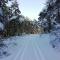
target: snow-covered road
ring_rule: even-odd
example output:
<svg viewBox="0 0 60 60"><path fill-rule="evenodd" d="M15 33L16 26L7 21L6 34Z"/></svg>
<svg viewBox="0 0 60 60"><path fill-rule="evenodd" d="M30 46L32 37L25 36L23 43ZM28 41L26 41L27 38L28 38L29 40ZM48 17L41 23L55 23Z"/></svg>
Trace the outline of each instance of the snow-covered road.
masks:
<svg viewBox="0 0 60 60"><path fill-rule="evenodd" d="M38 46L37 40L38 39L32 36L30 37L25 37L28 39L24 40L23 39L24 43L22 43L23 45L22 44L22 49L20 49L16 55L17 56L13 59L16 60L45 60L44 55L43 56L42 52ZM21 52L22 50L22 54ZM32 41L32 39L33 39L33 40Z"/></svg>
<svg viewBox="0 0 60 60"><path fill-rule="evenodd" d="M50 36L48 34L40 35L36 34L36 35L31 34L33 35L19 36L11 38L15 40L15 41L18 45L14 48L13 53L10 57L5 58L1 59L0 60L60 60L60 53L59 53L55 50L53 49L49 43L50 39Z"/></svg>

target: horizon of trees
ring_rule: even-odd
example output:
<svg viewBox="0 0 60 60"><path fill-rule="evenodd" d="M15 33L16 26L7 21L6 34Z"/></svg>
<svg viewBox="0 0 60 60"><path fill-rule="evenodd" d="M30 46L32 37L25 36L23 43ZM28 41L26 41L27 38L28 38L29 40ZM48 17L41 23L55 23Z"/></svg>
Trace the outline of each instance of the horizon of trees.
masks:
<svg viewBox="0 0 60 60"><path fill-rule="evenodd" d="M44 32L49 33L54 30L55 27L56 29L56 25L59 24L60 24L60 6L59 8L60 4L60 1L58 0L48 0L46 4L46 7L40 12L39 16L38 21L34 20L35 21L30 21L30 19L29 18L22 15L20 9L19 11L19 6L17 2L17 0L1 0L0 3L0 22L2 23L2 27L4 24L4 28L2 31L0 27L0 36L2 34L4 36L9 36L20 35L24 33L28 34L32 33L31 34L42 32L43 33ZM8 2L12 3L11 4L9 7Z"/></svg>
<svg viewBox="0 0 60 60"><path fill-rule="evenodd" d="M19 11L19 7L17 1L18 0L1 0L0 3L0 22L4 25L4 29L2 30L0 30L0 35L2 35L4 37L11 36L20 35L24 33L25 34L32 34L39 33L40 32L39 28L40 29L38 25L38 21L29 21L31 20L27 17L24 17L21 13L20 9ZM8 2L12 3L11 4L9 7ZM2 13L1 14L1 12L2 12Z"/></svg>

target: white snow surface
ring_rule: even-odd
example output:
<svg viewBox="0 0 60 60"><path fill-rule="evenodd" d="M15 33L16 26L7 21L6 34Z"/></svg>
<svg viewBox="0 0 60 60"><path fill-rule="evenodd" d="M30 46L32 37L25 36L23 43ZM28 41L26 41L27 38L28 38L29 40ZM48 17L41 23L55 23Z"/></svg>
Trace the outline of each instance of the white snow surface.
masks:
<svg viewBox="0 0 60 60"><path fill-rule="evenodd" d="M17 18L17 16L12 16L14 17L11 17L9 21L10 21Z"/></svg>
<svg viewBox="0 0 60 60"><path fill-rule="evenodd" d="M0 22L0 29L3 30L4 28L4 24Z"/></svg>
<svg viewBox="0 0 60 60"><path fill-rule="evenodd" d="M0 6L0 15L3 15L2 8Z"/></svg>
<svg viewBox="0 0 60 60"><path fill-rule="evenodd" d="M43 35L35 34L33 35L32 33L31 35L19 36L12 37L7 39L7 41L3 41L5 42L3 43L10 44L8 50L8 51L12 53L10 56L2 58L0 60L60 60L60 52L57 52L54 48L53 49L49 43L50 41L50 35L48 34L41 34ZM16 43L16 45L13 45L13 43Z"/></svg>

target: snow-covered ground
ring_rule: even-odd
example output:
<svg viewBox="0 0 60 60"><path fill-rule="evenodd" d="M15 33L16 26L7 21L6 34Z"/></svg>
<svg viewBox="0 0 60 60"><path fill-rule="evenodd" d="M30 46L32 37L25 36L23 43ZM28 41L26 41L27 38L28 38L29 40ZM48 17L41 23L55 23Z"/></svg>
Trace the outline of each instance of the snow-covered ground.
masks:
<svg viewBox="0 0 60 60"><path fill-rule="evenodd" d="M48 34L41 34L43 35L35 34L33 35L32 33L31 35L19 36L8 38L6 42L5 40L4 43L8 45L7 51L10 53L9 56L8 56L1 58L0 59L1 60L60 60L60 52L57 51L53 48L52 47L50 44L50 35Z"/></svg>

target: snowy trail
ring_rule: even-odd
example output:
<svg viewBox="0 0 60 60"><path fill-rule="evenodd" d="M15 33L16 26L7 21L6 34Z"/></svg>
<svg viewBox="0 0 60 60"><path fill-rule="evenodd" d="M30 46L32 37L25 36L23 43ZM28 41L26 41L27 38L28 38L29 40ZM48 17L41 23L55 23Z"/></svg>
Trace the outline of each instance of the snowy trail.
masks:
<svg viewBox="0 0 60 60"><path fill-rule="evenodd" d="M36 51L38 57L39 56L41 59L42 60L46 60L43 54L41 49L39 47L37 43L34 50Z"/></svg>
<svg viewBox="0 0 60 60"><path fill-rule="evenodd" d="M17 59L18 56L19 58L25 49L25 47L21 47L23 48L19 49L18 53L17 53L15 58L14 59L14 60L18 60Z"/></svg>
<svg viewBox="0 0 60 60"><path fill-rule="evenodd" d="M38 46L37 42L35 38L36 37L31 37L27 40L22 40L26 42L25 43L22 47L23 47L22 55L21 52L20 50L17 55L14 59L15 60L45 60L44 56L43 56L42 52ZM32 39L33 39L33 40L32 41Z"/></svg>
<svg viewBox="0 0 60 60"><path fill-rule="evenodd" d="M15 42L18 44L14 49L13 54L9 57L8 57L1 59L0 60L60 60L60 52L57 52L54 48L53 49L49 43L50 42L50 38L49 34L45 34L41 35L37 34L36 35L30 34L32 35L19 36L11 38L16 41Z"/></svg>

